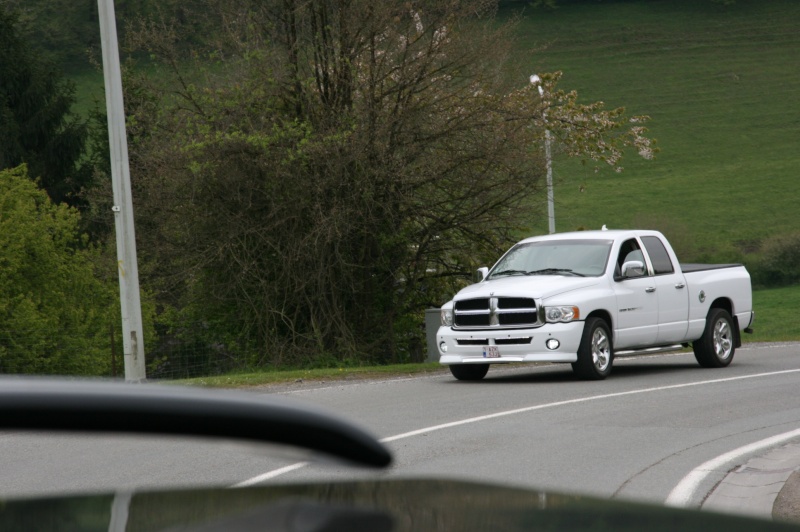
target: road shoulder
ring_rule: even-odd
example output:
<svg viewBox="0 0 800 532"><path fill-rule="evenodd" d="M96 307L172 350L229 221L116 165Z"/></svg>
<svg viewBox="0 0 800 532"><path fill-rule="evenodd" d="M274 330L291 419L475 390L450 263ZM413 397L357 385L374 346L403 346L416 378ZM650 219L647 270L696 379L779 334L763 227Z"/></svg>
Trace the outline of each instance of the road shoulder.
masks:
<svg viewBox="0 0 800 532"><path fill-rule="evenodd" d="M731 471L726 476L707 497L702 506L705 509L727 513L734 513L784 521L800 522L800 443L791 443L773 449L762 455L754 457Z"/></svg>

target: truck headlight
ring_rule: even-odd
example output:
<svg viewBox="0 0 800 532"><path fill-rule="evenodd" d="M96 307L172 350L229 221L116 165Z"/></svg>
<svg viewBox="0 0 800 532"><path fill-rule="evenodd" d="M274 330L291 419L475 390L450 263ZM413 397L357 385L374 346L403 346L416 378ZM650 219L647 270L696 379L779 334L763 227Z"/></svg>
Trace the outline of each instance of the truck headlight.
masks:
<svg viewBox="0 0 800 532"><path fill-rule="evenodd" d="M580 312L578 307L574 306L560 306L558 307L545 307L545 311L546 321L551 323L560 322L569 322L580 319Z"/></svg>
<svg viewBox="0 0 800 532"><path fill-rule="evenodd" d="M453 310L449 308L447 309L443 308L440 315L441 317L441 326L453 326Z"/></svg>

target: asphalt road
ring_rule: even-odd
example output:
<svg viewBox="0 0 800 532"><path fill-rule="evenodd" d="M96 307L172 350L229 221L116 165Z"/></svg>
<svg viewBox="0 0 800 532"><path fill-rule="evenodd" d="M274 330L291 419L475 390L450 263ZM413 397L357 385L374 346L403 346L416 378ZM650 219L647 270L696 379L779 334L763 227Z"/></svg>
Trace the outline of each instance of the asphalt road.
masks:
<svg viewBox="0 0 800 532"><path fill-rule="evenodd" d="M695 468L735 450L800 429L800 344L771 344L738 349L732 366L722 369L701 369L690 353L618 359L611 377L603 382L575 381L569 365L493 367L484 381L473 383L455 381L449 373L374 381L307 383L251 390L255 393L278 393L343 415L370 429L392 449L397 459L392 469L377 476L460 478L625 499L663 503ZM373 476L377 473L328 464L299 465L301 457L271 454L239 444L152 438L62 436L0 432L0 496L23 496L65 492L206 485L232 485L244 482L291 482ZM697 507L732 470L773 449L800 441L798 436L739 455L701 473L695 487L682 492L686 505Z"/></svg>

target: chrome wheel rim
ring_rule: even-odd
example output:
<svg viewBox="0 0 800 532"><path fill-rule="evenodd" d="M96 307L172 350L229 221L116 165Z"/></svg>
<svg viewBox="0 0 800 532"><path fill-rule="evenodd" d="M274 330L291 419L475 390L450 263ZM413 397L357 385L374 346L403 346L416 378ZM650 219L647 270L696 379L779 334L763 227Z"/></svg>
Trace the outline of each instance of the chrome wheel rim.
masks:
<svg viewBox="0 0 800 532"><path fill-rule="evenodd" d="M730 357L733 349L732 333L730 325L726 319L719 319L714 326L713 337L713 345L716 356L721 360L725 360Z"/></svg>
<svg viewBox="0 0 800 532"><path fill-rule="evenodd" d="M593 362L595 369L600 372L605 372L609 366L611 357L611 352L609 339L607 333L601 328L597 328L592 335L591 349Z"/></svg>

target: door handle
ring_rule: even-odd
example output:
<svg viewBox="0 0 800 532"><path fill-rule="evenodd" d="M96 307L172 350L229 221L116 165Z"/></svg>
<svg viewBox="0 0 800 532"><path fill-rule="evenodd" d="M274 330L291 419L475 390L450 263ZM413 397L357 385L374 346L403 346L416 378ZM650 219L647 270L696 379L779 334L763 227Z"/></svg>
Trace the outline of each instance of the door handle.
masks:
<svg viewBox="0 0 800 532"><path fill-rule="evenodd" d="M647 293L652 293L656 291L656 288L654 287L650 287L646 288L646 290Z"/></svg>
<svg viewBox="0 0 800 532"><path fill-rule="evenodd" d="M675 287L677 289L683 289L685 286L685 284L681 282L681 283L676 284Z"/></svg>

